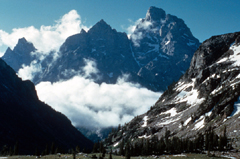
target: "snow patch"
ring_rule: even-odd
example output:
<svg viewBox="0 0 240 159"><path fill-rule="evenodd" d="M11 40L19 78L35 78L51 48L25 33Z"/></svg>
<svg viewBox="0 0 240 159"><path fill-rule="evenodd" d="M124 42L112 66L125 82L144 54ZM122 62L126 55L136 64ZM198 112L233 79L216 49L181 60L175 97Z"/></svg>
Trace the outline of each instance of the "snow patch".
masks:
<svg viewBox="0 0 240 159"><path fill-rule="evenodd" d="M107 74L111 79L113 76L113 72L109 73Z"/></svg>
<svg viewBox="0 0 240 159"><path fill-rule="evenodd" d="M194 123L196 123L193 129L194 130L198 130L204 127L204 118L206 117L202 116Z"/></svg>
<svg viewBox="0 0 240 159"><path fill-rule="evenodd" d="M170 42L170 41L168 41L164 43L166 44L164 45L168 45Z"/></svg>
<svg viewBox="0 0 240 159"><path fill-rule="evenodd" d="M187 157L187 156L183 154L180 154L176 155L172 155L175 157Z"/></svg>
<svg viewBox="0 0 240 159"><path fill-rule="evenodd" d="M213 109L211 110L207 113L205 113L205 116L211 116L212 112Z"/></svg>
<svg viewBox="0 0 240 159"><path fill-rule="evenodd" d="M185 126L191 121L191 117L190 117L184 122L183 126Z"/></svg>
<svg viewBox="0 0 240 159"><path fill-rule="evenodd" d="M171 109L165 112L161 113L162 114L170 114L170 117L172 117L178 114L176 108L171 108Z"/></svg>
<svg viewBox="0 0 240 159"><path fill-rule="evenodd" d="M170 58L160 53L159 56L160 57L162 57L168 59Z"/></svg>
<svg viewBox="0 0 240 159"><path fill-rule="evenodd" d="M193 42L188 42L187 45L190 46L194 46L196 44Z"/></svg>
<svg viewBox="0 0 240 159"><path fill-rule="evenodd" d="M115 147L120 143L118 142L113 145Z"/></svg>
<svg viewBox="0 0 240 159"><path fill-rule="evenodd" d="M199 93L198 90L195 89L189 92L183 91L181 91L175 98L174 103L179 103L188 102L186 103L192 106L199 104L200 104L206 99L204 98L199 99L198 96Z"/></svg>
<svg viewBox="0 0 240 159"><path fill-rule="evenodd" d="M140 138L150 138L151 136L152 135L147 136L146 134L142 136L137 137Z"/></svg>
<svg viewBox="0 0 240 159"><path fill-rule="evenodd" d="M148 43L149 48L150 47L153 47L153 49L152 49L145 53L147 54L153 52L159 52L159 44L154 44Z"/></svg>
<svg viewBox="0 0 240 159"><path fill-rule="evenodd" d="M182 115L181 115L177 118L168 118L166 119L165 117L165 120L161 122L158 122L157 126L162 126L163 127L165 125L173 123L177 121L181 118Z"/></svg>
<svg viewBox="0 0 240 159"><path fill-rule="evenodd" d="M143 121L144 121L144 125L143 123L142 127L146 127L147 125L148 116L144 116Z"/></svg>
<svg viewBox="0 0 240 159"><path fill-rule="evenodd" d="M217 63L220 63L229 61L233 61L234 63L231 65L236 66L240 66L240 53L239 55L240 51L240 45L232 44L231 44L230 48L228 49L233 50L234 53L228 57L226 57L218 61Z"/></svg>
<svg viewBox="0 0 240 159"><path fill-rule="evenodd" d="M236 115L240 113L240 98L238 98L238 101L234 103L234 109L231 115L229 116L231 117Z"/></svg>

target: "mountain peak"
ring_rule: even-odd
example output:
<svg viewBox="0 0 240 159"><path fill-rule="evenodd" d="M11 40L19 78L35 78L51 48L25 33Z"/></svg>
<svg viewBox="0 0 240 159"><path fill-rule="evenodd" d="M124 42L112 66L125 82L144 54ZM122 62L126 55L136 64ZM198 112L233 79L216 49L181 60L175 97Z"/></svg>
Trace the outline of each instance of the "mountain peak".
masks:
<svg viewBox="0 0 240 159"><path fill-rule="evenodd" d="M151 6L147 12L146 17L145 19L149 21L159 21L160 19L164 19L166 16L166 14L164 10L163 9L152 6Z"/></svg>
<svg viewBox="0 0 240 159"><path fill-rule="evenodd" d="M87 32L83 29L81 29L80 34L86 34Z"/></svg>
<svg viewBox="0 0 240 159"><path fill-rule="evenodd" d="M19 43L28 43L26 39L23 37L19 39L18 42Z"/></svg>
<svg viewBox="0 0 240 159"><path fill-rule="evenodd" d="M23 37L24 38L20 38L18 41L17 45L15 46L13 51L21 52L25 52L27 49L29 53L33 51L36 51L37 50L31 42L29 42Z"/></svg>
<svg viewBox="0 0 240 159"><path fill-rule="evenodd" d="M95 26L102 27L107 28L105 27L111 28L109 24L107 24L102 18L100 21L96 23L93 27Z"/></svg>
<svg viewBox="0 0 240 159"><path fill-rule="evenodd" d="M88 32L88 33L92 34L96 34L94 33L98 34L102 32L102 33L105 32L106 33L107 32L111 32L113 30L110 25L106 23L102 18L101 20L94 25Z"/></svg>

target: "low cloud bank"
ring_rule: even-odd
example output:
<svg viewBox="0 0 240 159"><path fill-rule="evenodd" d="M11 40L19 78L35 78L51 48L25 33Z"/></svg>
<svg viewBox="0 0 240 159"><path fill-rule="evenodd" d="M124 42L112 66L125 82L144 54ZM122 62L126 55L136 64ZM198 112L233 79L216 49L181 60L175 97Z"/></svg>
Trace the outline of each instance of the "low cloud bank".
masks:
<svg viewBox="0 0 240 159"><path fill-rule="evenodd" d="M146 112L157 100L160 97L161 93L153 92L144 88L139 87L139 85L125 82L123 78L119 79L116 84L109 84L103 83L100 85L95 83L91 80L80 76L76 76L71 79L66 81L59 82L51 84L50 82L42 82L36 86L39 98L43 101L50 105L56 110L61 112L67 116L72 122L75 126L94 127L101 127L116 126L119 124L123 124L130 121L134 116L139 115Z"/></svg>

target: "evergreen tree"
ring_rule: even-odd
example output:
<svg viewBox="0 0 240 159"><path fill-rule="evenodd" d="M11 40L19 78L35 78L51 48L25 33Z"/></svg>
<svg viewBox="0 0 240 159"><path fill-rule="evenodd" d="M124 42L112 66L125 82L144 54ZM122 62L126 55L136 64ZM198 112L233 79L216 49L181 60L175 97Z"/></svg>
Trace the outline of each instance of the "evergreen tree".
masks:
<svg viewBox="0 0 240 159"><path fill-rule="evenodd" d="M97 143L94 143L93 150L92 151L93 153L97 153L98 146Z"/></svg>
<svg viewBox="0 0 240 159"><path fill-rule="evenodd" d="M18 155L19 153L19 142L17 141L14 147L14 150L13 155Z"/></svg>
<svg viewBox="0 0 240 159"><path fill-rule="evenodd" d="M76 149L76 153L79 153L80 152L80 148L77 144Z"/></svg>
<svg viewBox="0 0 240 159"><path fill-rule="evenodd" d="M76 154L75 150L72 149L72 151L73 159L76 159Z"/></svg>
<svg viewBox="0 0 240 159"><path fill-rule="evenodd" d="M55 143L53 141L52 143L50 151L50 154L55 154Z"/></svg>
<svg viewBox="0 0 240 159"><path fill-rule="evenodd" d="M107 159L112 159L112 148L109 154L109 158Z"/></svg>
<svg viewBox="0 0 240 159"><path fill-rule="evenodd" d="M130 155L131 157L130 152L130 146L129 142L127 142L125 150L125 157L126 159L130 159Z"/></svg>
<svg viewBox="0 0 240 159"><path fill-rule="evenodd" d="M45 155L49 155L49 150L48 145L47 143L45 150Z"/></svg>
<svg viewBox="0 0 240 159"><path fill-rule="evenodd" d="M13 155L13 151L12 147L9 147L9 150L8 155L12 156Z"/></svg>
<svg viewBox="0 0 240 159"><path fill-rule="evenodd" d="M4 156L8 155L8 146L6 145L4 145L1 151L1 155Z"/></svg>
<svg viewBox="0 0 240 159"><path fill-rule="evenodd" d="M37 147L35 150L35 156L39 156L39 154L40 156L39 151Z"/></svg>
<svg viewBox="0 0 240 159"><path fill-rule="evenodd" d="M60 152L59 147L56 147L55 151L55 155L56 154Z"/></svg>
<svg viewBox="0 0 240 159"><path fill-rule="evenodd" d="M123 150L124 144L124 140L122 140L122 143L121 141L120 146L119 155L123 156L124 154L124 148Z"/></svg>
<svg viewBox="0 0 240 159"><path fill-rule="evenodd" d="M161 138L158 145L158 150L159 154L163 154L166 149L166 146L163 138Z"/></svg>

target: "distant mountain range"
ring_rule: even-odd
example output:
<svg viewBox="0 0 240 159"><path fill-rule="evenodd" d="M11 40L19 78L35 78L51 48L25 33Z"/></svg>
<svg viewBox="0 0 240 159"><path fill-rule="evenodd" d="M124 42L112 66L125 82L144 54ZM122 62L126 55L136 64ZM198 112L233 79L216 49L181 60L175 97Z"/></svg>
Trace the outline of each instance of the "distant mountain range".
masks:
<svg viewBox="0 0 240 159"><path fill-rule="evenodd" d="M24 66L29 66L33 62L39 64L41 69L35 74L32 80L36 85L42 81L47 81L56 82L60 80L66 80L84 72L82 69L86 64L86 60L90 60L95 62L99 71L97 75L90 76L96 83L116 83L117 79L125 74L129 75L128 81L141 84L142 86L155 91L162 91L166 89L168 85L175 81L185 72L189 65L193 54L200 44L198 40L193 36L190 30L186 25L183 20L169 14L166 15L165 11L159 8L154 7L150 7L145 18L138 22L135 30L129 40L127 34L118 32L109 25L103 19L96 23L87 33L84 29L78 34L68 37L61 47L56 58L52 52L43 60L36 54L31 54L37 50L32 43L27 42L25 38L20 39L16 46L12 51L9 47L2 58L17 72Z"/></svg>
<svg viewBox="0 0 240 159"><path fill-rule="evenodd" d="M239 148L239 141L238 137L240 133L240 101L240 67L240 32L239 32L210 37L212 38L204 41L195 53L193 57L189 68L183 76L176 82L172 83L155 104L148 112L136 117L131 121L125 125L118 131L109 135L109 136L106 140L107 145L115 146L122 141L135 141L144 138L149 140L162 137L169 131L169 138L178 137L182 139L187 138L196 139L196 135L203 134L211 129L216 132L219 136L223 134L226 129L227 138L231 139L231 143L234 148Z"/></svg>

